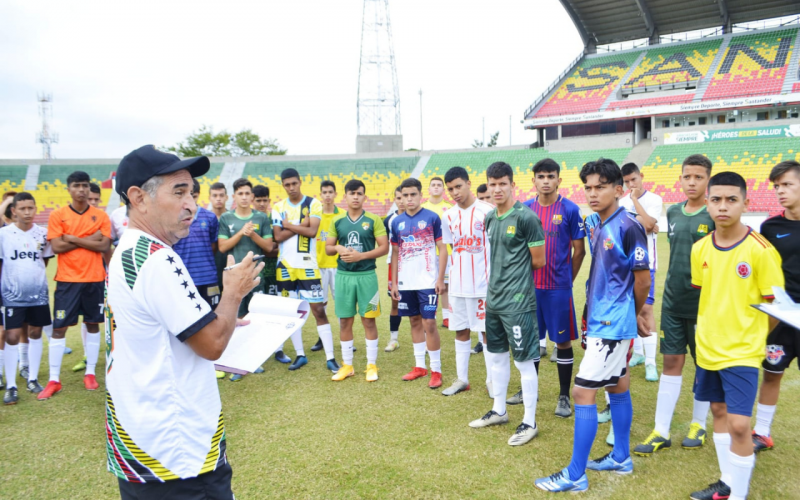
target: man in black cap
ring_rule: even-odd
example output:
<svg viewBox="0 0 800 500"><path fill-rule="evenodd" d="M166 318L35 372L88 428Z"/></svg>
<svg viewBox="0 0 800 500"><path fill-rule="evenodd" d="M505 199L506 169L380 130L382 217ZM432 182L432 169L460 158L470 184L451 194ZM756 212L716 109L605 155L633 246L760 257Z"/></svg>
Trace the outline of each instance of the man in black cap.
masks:
<svg viewBox="0 0 800 500"><path fill-rule="evenodd" d="M106 364L107 404L108 470L118 476L121 499L232 499L231 484L232 470L227 460L223 415L212 362L221 356L233 333L239 304L244 296L259 284L263 263L256 265L250 252L238 265L223 273L224 292L215 311L203 300L180 257L171 246L188 235L197 208L192 196L192 178L205 174L209 168L209 159L202 157L180 160L177 156L158 151L152 146L144 146L125 156L118 167L116 189L128 208L129 225L119 242L109 267L106 291L107 357ZM229 256L228 268L235 263Z"/></svg>

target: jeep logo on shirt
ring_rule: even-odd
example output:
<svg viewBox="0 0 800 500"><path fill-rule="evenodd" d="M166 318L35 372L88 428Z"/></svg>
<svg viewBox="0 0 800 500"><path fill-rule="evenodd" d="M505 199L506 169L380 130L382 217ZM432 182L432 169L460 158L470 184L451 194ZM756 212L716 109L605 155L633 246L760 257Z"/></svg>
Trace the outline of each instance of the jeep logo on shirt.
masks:
<svg viewBox="0 0 800 500"><path fill-rule="evenodd" d="M26 252L22 252L15 250L13 256L9 260L17 260L32 259L34 262L40 258L37 252L28 251Z"/></svg>

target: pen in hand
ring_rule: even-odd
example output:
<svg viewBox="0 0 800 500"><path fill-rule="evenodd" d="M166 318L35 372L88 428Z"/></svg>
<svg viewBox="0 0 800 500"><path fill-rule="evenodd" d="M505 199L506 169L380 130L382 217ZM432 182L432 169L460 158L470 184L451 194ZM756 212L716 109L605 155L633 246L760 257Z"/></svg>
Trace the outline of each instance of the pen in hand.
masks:
<svg viewBox="0 0 800 500"><path fill-rule="evenodd" d="M253 262L257 262L265 258L265 256L263 255L253 256ZM240 262L231 266L223 268L223 271L227 271L232 269L238 266L242 263Z"/></svg>

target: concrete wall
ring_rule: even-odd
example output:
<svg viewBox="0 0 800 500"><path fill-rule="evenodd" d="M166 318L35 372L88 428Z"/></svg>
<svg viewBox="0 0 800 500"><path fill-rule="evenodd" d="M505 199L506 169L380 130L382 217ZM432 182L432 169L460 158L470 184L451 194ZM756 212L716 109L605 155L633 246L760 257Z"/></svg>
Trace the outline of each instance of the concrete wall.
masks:
<svg viewBox="0 0 800 500"><path fill-rule="evenodd" d="M545 146L546 149L553 152L576 151L599 149L604 149L633 147L634 143L634 133L621 133L619 134L612 134L563 138L553 141L546 141Z"/></svg>

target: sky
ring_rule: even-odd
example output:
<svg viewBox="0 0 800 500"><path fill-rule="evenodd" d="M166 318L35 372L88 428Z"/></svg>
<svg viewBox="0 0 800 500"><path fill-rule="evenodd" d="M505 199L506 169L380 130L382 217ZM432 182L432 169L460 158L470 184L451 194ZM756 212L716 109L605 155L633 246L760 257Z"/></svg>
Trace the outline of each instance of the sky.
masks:
<svg viewBox="0 0 800 500"><path fill-rule="evenodd" d="M35 139L41 125L36 94L53 94L51 129L59 134L59 143L53 146L54 158L119 158L143 144L172 146L203 125L235 132L249 127L263 137L275 138L292 155L350 154L355 152L357 91L363 0L261 0L195 1L172 0L125 2L83 0L79 2L5 0L0 9L0 159L41 159L41 147ZM400 95L404 148L420 148L420 88L423 92L422 112L425 150L466 148L485 135L500 131L498 145L533 143L534 133L522 129L523 112L582 50L581 40L558 0L390 0L390 10Z"/></svg>

